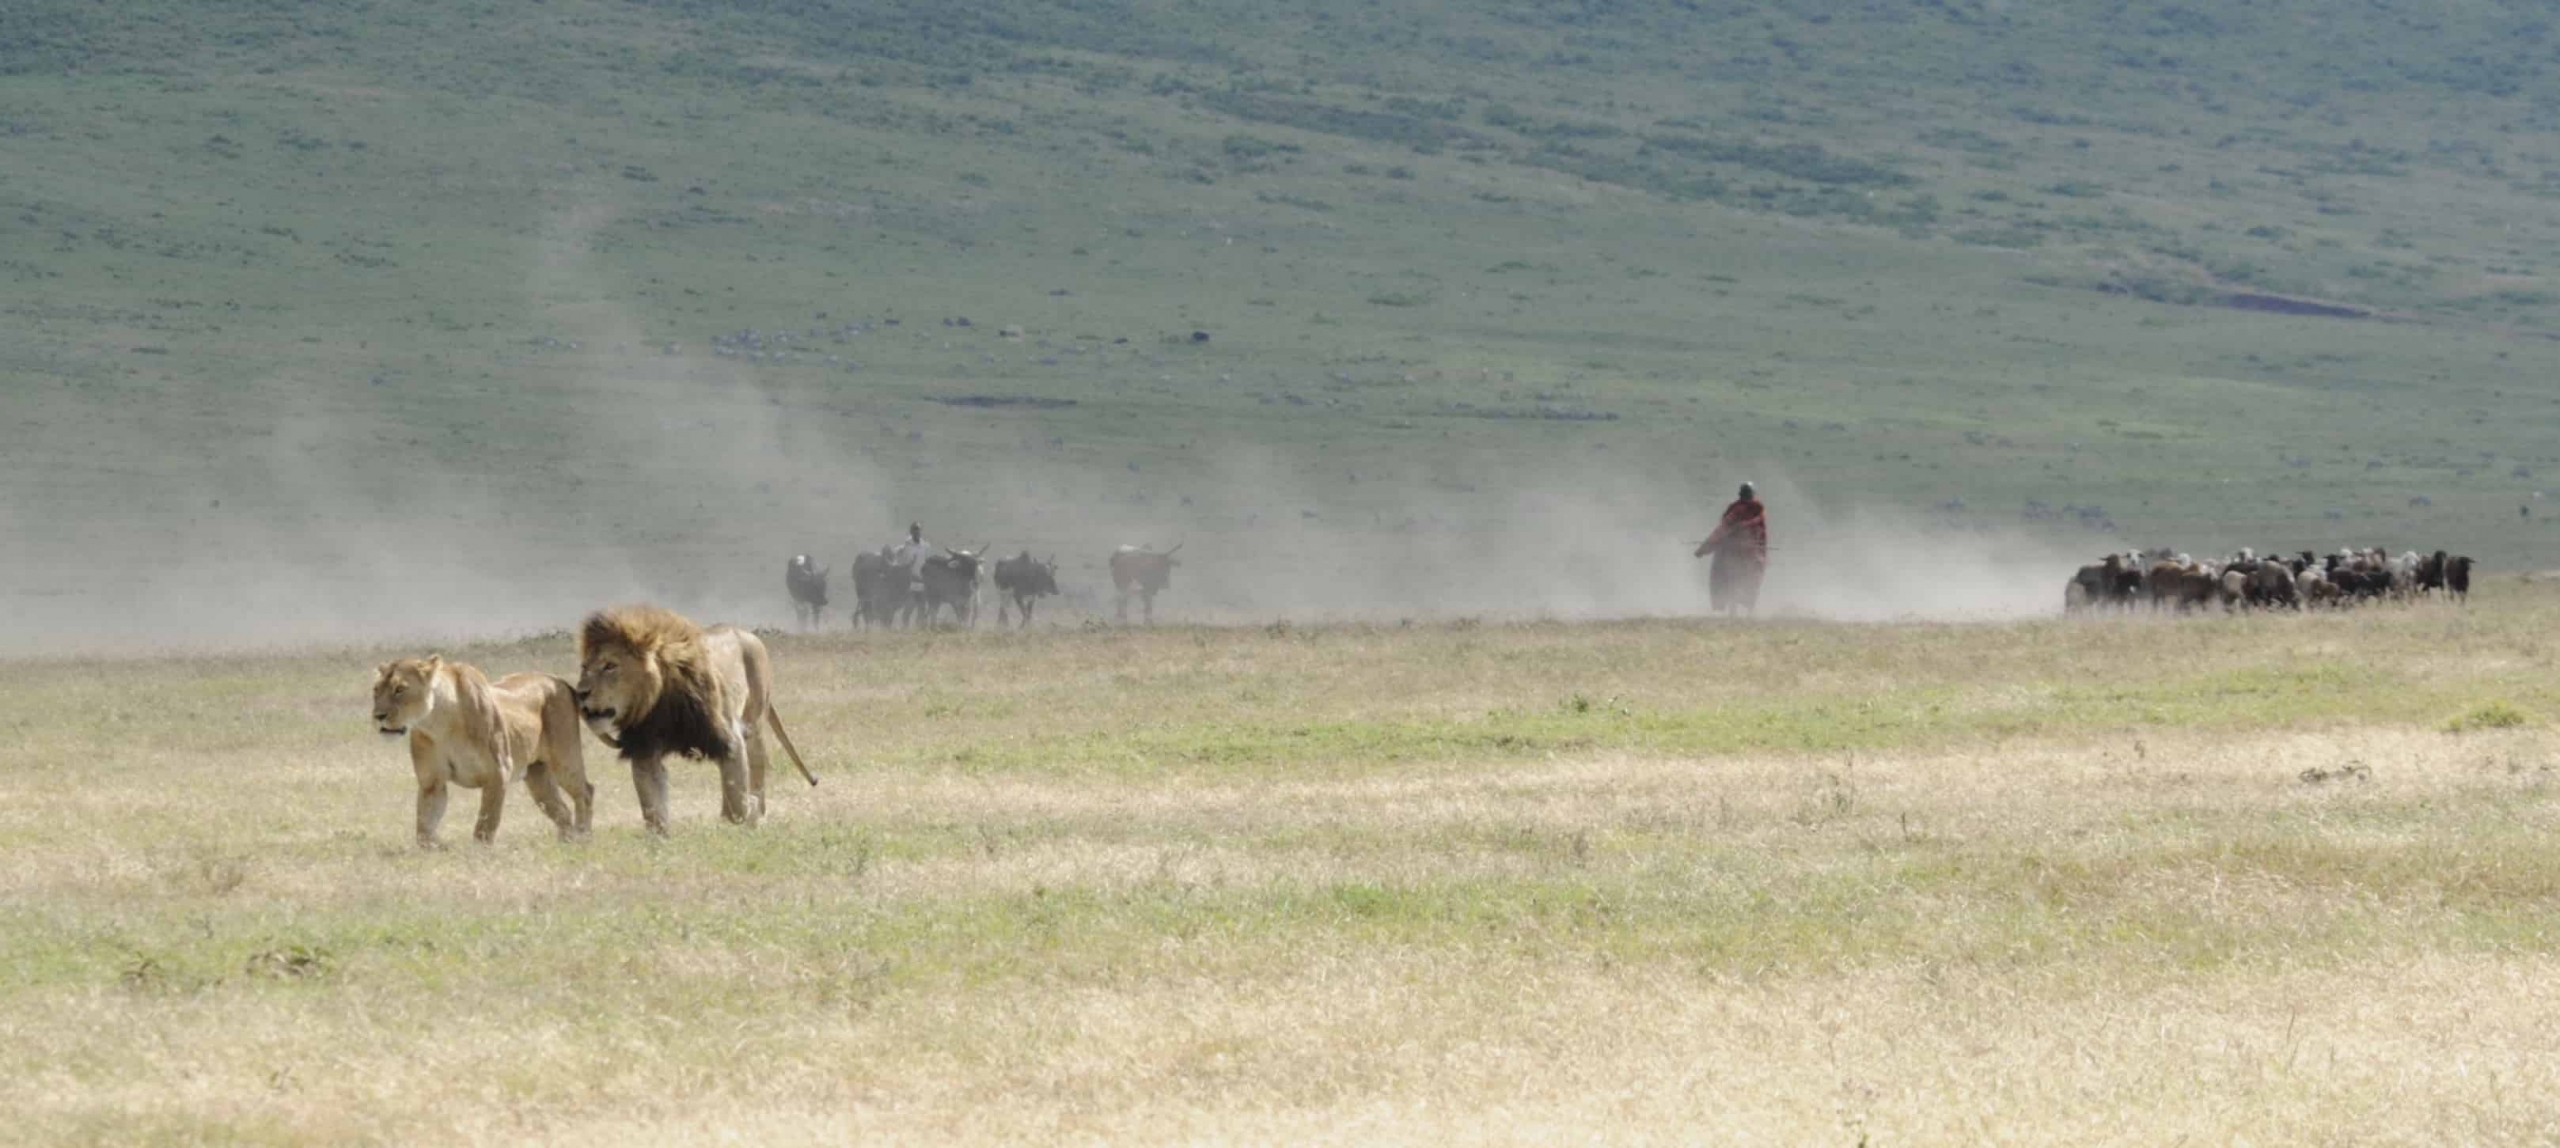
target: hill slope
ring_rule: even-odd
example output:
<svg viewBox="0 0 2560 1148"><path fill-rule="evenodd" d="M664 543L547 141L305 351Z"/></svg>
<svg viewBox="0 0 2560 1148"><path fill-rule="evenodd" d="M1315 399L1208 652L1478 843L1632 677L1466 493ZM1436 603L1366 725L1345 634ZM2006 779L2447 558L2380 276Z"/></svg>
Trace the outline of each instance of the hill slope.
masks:
<svg viewBox="0 0 2560 1148"><path fill-rule="evenodd" d="M27 630L247 619L320 631L538 618L610 592L771 607L770 565L795 548L837 560L919 517L945 542L1062 550L1088 586L1102 546L1192 536L1193 602L1260 614L1340 608L1684 609L1692 591L1678 545L1743 475L1777 487L1800 571L1913 551L2078 553L2112 545L2450 545L2512 568L2560 554L2546 519L2519 517L2553 466L2555 91L2547 20L2530 4L2201 7L2171 4L993 4L649 3L99 5L40 1L0 47L0 255L5 529L32 540L4 581ZM1518 575L1580 554L1625 572ZM1868 587L1859 606L1888 611L1909 595Z"/></svg>

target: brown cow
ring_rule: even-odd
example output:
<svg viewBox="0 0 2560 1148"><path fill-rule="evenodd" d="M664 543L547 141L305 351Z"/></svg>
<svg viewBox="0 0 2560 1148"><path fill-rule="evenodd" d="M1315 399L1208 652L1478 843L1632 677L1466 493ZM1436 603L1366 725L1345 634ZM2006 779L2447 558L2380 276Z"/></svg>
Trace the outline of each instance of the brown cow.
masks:
<svg viewBox="0 0 2560 1148"><path fill-rule="evenodd" d="M1172 549L1159 553L1146 548L1124 545L1116 549L1110 557L1109 566L1117 598L1117 620L1126 623L1128 598L1134 593L1141 598L1145 622L1151 625L1153 621L1152 602L1154 596L1169 587L1171 569L1179 564L1173 556L1182 546L1178 542Z"/></svg>

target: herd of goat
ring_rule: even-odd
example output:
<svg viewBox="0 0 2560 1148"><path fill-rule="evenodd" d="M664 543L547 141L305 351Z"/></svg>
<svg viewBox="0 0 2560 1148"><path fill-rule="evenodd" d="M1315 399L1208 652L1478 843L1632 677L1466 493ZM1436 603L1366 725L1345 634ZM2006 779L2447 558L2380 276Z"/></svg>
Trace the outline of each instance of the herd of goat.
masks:
<svg viewBox="0 0 2560 1148"><path fill-rule="evenodd" d="M2304 550L2292 556L2261 556L2246 548L2226 559L2198 561L2187 555L2160 551L2115 553L2077 570L2064 590L2067 614L2105 609L2208 610L2343 608L2368 603L2417 601L2436 596L2457 602L2467 599L2474 559L2439 550L2423 557L2412 550L2395 557L2382 550L2344 551L2322 556Z"/></svg>

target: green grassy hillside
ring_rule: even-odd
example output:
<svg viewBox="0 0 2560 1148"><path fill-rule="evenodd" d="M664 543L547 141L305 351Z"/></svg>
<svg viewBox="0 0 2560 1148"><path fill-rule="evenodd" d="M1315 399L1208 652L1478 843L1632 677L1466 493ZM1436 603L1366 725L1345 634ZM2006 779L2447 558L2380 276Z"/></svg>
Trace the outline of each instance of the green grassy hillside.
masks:
<svg viewBox="0 0 2560 1148"><path fill-rule="evenodd" d="M1089 586L1094 554L1118 540L1193 538L1195 601L1269 615L1330 605L1422 609L1453 572L1622 547L1659 580L1690 576L1681 550L1740 476L1772 484L1808 558L1856 560L1853 538L1958 537L2064 556L2116 545L2451 546L2508 569L2560 558L2535 496L2555 469L2560 177L2560 50L2538 5L2049 3L987 4L98 4L35 0L0 35L0 389L0 528L24 540L2 586L27 632L173 615L294 618L328 629L485 617L504 605L634 591L773 606L773 566L795 549L838 561L918 517L943 541L1059 550ZM1654 584L1537 588L1529 607L1666 610L1683 599ZM1382 554L1411 578L1362 597Z"/></svg>

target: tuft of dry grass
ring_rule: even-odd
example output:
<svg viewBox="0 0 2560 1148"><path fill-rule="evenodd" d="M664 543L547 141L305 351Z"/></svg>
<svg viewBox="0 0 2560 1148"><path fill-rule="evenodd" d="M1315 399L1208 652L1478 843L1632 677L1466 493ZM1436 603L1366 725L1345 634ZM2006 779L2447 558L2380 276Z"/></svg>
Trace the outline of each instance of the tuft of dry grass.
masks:
<svg viewBox="0 0 2560 1148"><path fill-rule="evenodd" d="M826 785L778 783L762 830L720 827L710 769L680 767L673 840L644 838L619 767L589 744L603 793L595 840L563 847L520 801L494 847L411 850L406 758L365 727L366 650L246 659L0 663L0 1099L11 1139L55 1143L1275 1141L1319 1143L2201 1141L2520 1142L2560 1136L2560 941L2560 744L2545 725L2471 721L2449 736L2443 714L2550 709L2560 591L2501 584L2469 611L1969 626L1659 623L775 638L782 704ZM553 639L467 651L486 668L566 668L567 646Z"/></svg>

